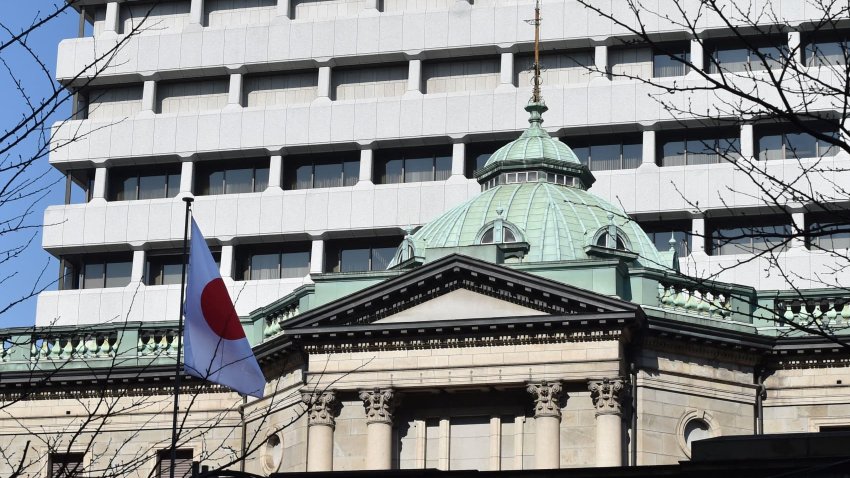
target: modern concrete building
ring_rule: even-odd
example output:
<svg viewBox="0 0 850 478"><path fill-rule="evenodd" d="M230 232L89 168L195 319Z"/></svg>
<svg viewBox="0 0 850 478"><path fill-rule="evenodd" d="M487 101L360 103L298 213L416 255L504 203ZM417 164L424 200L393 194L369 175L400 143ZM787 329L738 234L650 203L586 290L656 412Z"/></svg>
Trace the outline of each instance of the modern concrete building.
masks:
<svg viewBox="0 0 850 478"><path fill-rule="evenodd" d="M6 461L28 449L36 471L74 462L96 474L120 465L129 476L164 473L174 361L185 194L195 195L194 216L219 258L220 268L268 381L265 399L243 403L235 393L189 380L183 391L196 399L180 447L181 467L196 458L216 467L241 462L253 473L426 468L500 470L668 464L688 459L692 441L711 436L824 431L850 427L849 357L843 347L850 318L850 297L839 285L847 276L827 250L850 246L841 232L783 244L774 259L796 275L789 282L754 254L790 231L836 223L804 203L790 204L791 216L776 214L750 177L723 158L731 154L787 178L815 164L830 175L812 175L805 187L844 207L835 186L846 182L847 154L785 124L747 124L734 128L673 116L651 97L652 87L619 74L699 85L702 79L649 48L625 43L625 34L571 0L544 1L541 34L545 104L529 100L533 2L522 0L175 0L146 2L82 1L91 34L61 42L57 77L71 88L79 88L80 118L56 126L51 163L68 175L69 197L83 202L50 207L45 214L44 248L62 259L60 290L40 294L36 329L0 331L0 431L11 445ZM701 42L663 24L649 25L652 35L707 65L752 70L748 52L735 46L729 30L708 18ZM838 29L827 39L806 33L810 13L793 0L772 2L799 30L783 32L770 47L847 45ZM68 437L100 402L122 411L79 434L88 447ZM711 95L698 92L697 108L711 108ZM822 335L802 333L790 324L827 330ZM763 234L740 236L744 226L759 226ZM94 62L106 68L87 84ZM33 434L57 438L26 445Z"/></svg>
<svg viewBox="0 0 850 478"><path fill-rule="evenodd" d="M527 121L522 108L530 94L533 2L529 0L427 1L401 0L164 0L159 2L79 1L88 23L84 36L60 43L56 77L70 88L80 88L80 118L56 126L50 162L84 190L79 203L52 206L46 211L43 247L64 262L61 290L40 295L36 323L66 325L173 318L178 314L177 249L183 236L181 195L195 194L195 217L219 255L222 273L243 315L309 282L309 273L382 269L405 234L478 193L481 188L472 175L498 147L517 137ZM791 204L792 217L776 213L751 177L721 158L723 150L765 166L766 171L788 179L818 160L825 174L810 174L810 188L825 201L840 201L841 195L829 194L845 177L846 154L805 134L789 145L790 129L780 124L714 128L672 116L649 94L653 88L619 74L700 84L694 73L645 47L624 45L625 34L572 0L545 1L542 8L543 92L547 102L546 130L566 142L595 174L594 194L622 207L649 233L659 250L667 250L670 234L675 232L682 270L693 275L747 284L762 289L788 289L788 283L761 260L748 260L770 237L728 244L742 225L759 224L768 236L835 220L809 211L805 203ZM696 60L711 54L731 69L750 65L727 37L733 33L707 18L704 42L694 41L682 30L649 25L651 33ZM808 272L792 279L803 289L841 281L830 266L834 258L796 239L782 249L778 259L789 269ZM837 37L826 42L798 30L775 37L777 45L821 46L842 44ZM792 0L773 2L791 24L805 29L808 11ZM846 236L825 238L824 247L847 248ZM695 100L695 110L711 103L707 91ZM595 66L610 75L589 73L585 66ZM807 158L791 159L791 148Z"/></svg>

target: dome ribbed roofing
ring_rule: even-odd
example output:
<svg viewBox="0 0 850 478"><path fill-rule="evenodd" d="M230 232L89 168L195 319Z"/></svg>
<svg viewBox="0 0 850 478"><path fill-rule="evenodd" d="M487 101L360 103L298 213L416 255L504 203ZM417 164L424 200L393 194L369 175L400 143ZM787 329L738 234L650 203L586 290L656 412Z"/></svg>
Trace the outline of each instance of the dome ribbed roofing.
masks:
<svg viewBox="0 0 850 478"><path fill-rule="evenodd" d="M519 138L498 149L486 162L485 167L499 162L516 161L537 162L541 161L550 162L561 161L580 165L581 163L572 150L563 142L550 136L541 126L542 119L535 119L533 113L530 125ZM546 105L542 105L541 112L545 111ZM529 105L526 109L533 106Z"/></svg>
<svg viewBox="0 0 850 478"><path fill-rule="evenodd" d="M474 245L482 227L501 216L509 224L518 228L530 248L522 262L558 261L588 259L584 248L592 242L595 234L612 222L608 214L613 214L613 222L628 239L629 249L639 255L638 262L647 267L660 268L665 262L644 231L620 209L595 195L581 189L540 182L503 185L497 186L458 206L432 221L410 236L417 251L423 251L428 248L458 247Z"/></svg>

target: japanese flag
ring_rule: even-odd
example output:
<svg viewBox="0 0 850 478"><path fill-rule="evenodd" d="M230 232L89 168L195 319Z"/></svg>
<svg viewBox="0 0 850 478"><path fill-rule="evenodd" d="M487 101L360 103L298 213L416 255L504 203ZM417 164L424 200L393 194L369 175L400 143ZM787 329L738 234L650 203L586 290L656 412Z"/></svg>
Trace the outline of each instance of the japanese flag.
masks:
<svg viewBox="0 0 850 478"><path fill-rule="evenodd" d="M192 227L185 310L184 348L185 352L184 369L190 375L226 386L242 394L261 398L266 382L243 330L217 266L196 223L192 218Z"/></svg>

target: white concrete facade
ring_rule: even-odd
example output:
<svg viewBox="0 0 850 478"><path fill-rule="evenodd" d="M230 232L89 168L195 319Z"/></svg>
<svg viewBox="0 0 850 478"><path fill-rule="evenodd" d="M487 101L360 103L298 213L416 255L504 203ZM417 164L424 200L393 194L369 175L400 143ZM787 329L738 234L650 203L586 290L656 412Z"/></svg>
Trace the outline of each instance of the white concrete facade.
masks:
<svg viewBox="0 0 850 478"><path fill-rule="evenodd" d="M183 203L178 199L104 201L110 168L183 162L180 194L197 192L191 173L208 160L271 157L269 188L262 192L197 197L194 214L210 242L230 248L228 284L242 315L310 281L309 277L256 281L234 281L233 248L243 244L402 235L405 227L421 225L477 193L478 183L461 175L464 151L474 142L513 139L526 124L525 104L531 92L518 59L529 51L534 31L523 21L531 16L532 1L432 2L384 2L385 11L377 11L375 2L301 2L284 0L252 2L253 7L224 9L215 1L175 0L158 7L157 24L129 38L106 69L92 83L100 93L124 87L118 101L88 114L89 118L56 124L51 164L63 171L96 170L94 199L88 203L50 206L45 213L43 247L56 256L137 250L150 251L177 247L182 237ZM579 136L628 132L643 136L643 160L639 168L594 172L597 181L591 190L643 221L698 219L691 204L727 215L729 206L752 215L768 210L751 179L728 164L659 167L656 132L680 126L639 81L564 74L562 84L551 71L542 92L549 108L544 127L557 136ZM177 316L177 287L146 285L135 278L126 288L49 291L40 295L36 323L82 324L124 319L151 321ZM552 0L544 3L541 41L548 54L581 50L588 61L644 74L646 51L631 59L612 47L623 33L571 0ZM141 2L87 2L95 18L94 36L61 41L59 48L56 78L72 87L82 83L77 73L132 32ZM445 181L380 185L373 158L383 149L426 144L455 145L451 178ZM339 188L288 190L281 186L289 155L315 151L361 151L359 183ZM683 270L705 276L723 270L718 279L765 289L788 288L781 276L765 274L760 260L725 270L743 258L735 255L710 256L696 243L681 262ZM358 75L357 91L338 90L343 72L392 64L392 90L370 91L366 75ZM464 59L499 67L499 71L470 70L462 87L429 88L429 72L457 73L446 60ZM825 170L836 164L834 175L812 178L811 189L820 194L850 180L850 159L841 153L820 164ZM828 271L831 256L797 247L779 255L793 270ZM800 24L813 13L795 0L775 1L788 23ZM794 177L809 161L778 160L761 164L776 177ZM654 18L647 30L689 42L688 36ZM259 76L292 73L297 79L268 80L272 92L258 100ZM754 155L753 126L746 125L740 135L742 150ZM188 80L215 92L184 101ZM721 25L714 18L705 18L703 27L717 37ZM707 93L696 99L694 109L711 108L713 98ZM321 271L324 258L312 257L312 271ZM696 85L701 81L690 76L669 79ZM797 287L821 287L821 283L800 281ZM692 52L702 49L698 42L691 42Z"/></svg>

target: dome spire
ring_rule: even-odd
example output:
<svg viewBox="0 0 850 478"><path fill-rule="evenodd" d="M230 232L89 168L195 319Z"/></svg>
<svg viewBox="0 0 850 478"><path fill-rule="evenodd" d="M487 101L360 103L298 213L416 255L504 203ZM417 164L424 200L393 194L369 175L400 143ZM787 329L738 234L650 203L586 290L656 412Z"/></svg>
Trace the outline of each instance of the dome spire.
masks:
<svg viewBox="0 0 850 478"><path fill-rule="evenodd" d="M540 89L542 82L541 75L540 52L539 46L541 17L540 16L540 0L535 0L535 13L534 18L531 22L533 23L535 31L534 36L534 56L532 86L532 95L528 104L524 109L530 114L529 121L532 127L539 127L543 121L542 114L548 109L543 101Z"/></svg>
<svg viewBox="0 0 850 478"><path fill-rule="evenodd" d="M531 103L540 103L542 100L540 92L540 86L541 82L540 73L539 44L539 33L541 20L540 17L540 0L535 0L535 16L533 22L535 30L534 43L533 86L531 101Z"/></svg>

